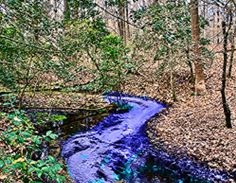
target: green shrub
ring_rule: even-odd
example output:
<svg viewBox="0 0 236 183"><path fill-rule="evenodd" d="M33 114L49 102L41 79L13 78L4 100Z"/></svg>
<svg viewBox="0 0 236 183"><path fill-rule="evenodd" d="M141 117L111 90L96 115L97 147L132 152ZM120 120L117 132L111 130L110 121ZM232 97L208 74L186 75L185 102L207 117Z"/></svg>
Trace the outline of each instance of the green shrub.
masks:
<svg viewBox="0 0 236 183"><path fill-rule="evenodd" d="M4 152L0 152L1 153L0 162L0 175L1 179L5 182L16 182L20 180L24 182L50 182L55 181L59 183L66 182L66 179L62 172L64 165L58 162L54 157L50 156L46 156L40 158L42 150L42 145L46 143L56 139L58 136L51 131L47 131L46 134L41 135L36 132L33 124L27 117L24 112L17 109L12 109L8 112L0 112L0 123L6 126L6 130L1 133L0 139L2 143L4 148ZM38 152L40 155L36 156Z"/></svg>

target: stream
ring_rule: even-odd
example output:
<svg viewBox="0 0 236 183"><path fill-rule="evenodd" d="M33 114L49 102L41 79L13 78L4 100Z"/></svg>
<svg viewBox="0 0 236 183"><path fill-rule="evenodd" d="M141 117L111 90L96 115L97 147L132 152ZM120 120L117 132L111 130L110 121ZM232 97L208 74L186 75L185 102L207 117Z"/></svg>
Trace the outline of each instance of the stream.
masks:
<svg viewBox="0 0 236 183"><path fill-rule="evenodd" d="M73 180L77 183L111 183L119 181L134 183L149 183L172 182L177 183L188 182L214 182L212 181L222 182L228 178L227 173L222 172L215 170L211 170L206 166L201 163L196 162L187 157L177 158L160 149L155 149L150 142L146 134L146 124L148 120L163 110L166 106L153 100L147 98L130 96L113 92L104 97L106 101L110 103L119 101L129 105L133 108L126 112L116 111L106 117L95 126L86 131L79 132L68 138L62 144L62 156L66 161L69 173Z"/></svg>

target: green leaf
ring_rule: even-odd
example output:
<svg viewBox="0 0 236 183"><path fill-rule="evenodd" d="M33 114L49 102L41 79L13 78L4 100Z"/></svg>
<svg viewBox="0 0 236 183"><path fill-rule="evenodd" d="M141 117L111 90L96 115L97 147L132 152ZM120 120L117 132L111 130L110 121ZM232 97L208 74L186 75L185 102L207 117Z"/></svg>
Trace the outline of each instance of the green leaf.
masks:
<svg viewBox="0 0 236 183"><path fill-rule="evenodd" d="M29 138L31 135L32 134L26 131L25 131L23 133L22 131L22 135L26 138Z"/></svg>
<svg viewBox="0 0 236 183"><path fill-rule="evenodd" d="M42 143L41 139L42 138L38 136L34 136L32 139L32 141L38 145L40 145Z"/></svg>
<svg viewBox="0 0 236 183"><path fill-rule="evenodd" d="M53 132L51 131L47 131L46 136L50 136Z"/></svg>
<svg viewBox="0 0 236 183"><path fill-rule="evenodd" d="M54 134L51 134L49 137L54 140L54 139L58 138L58 135Z"/></svg>
<svg viewBox="0 0 236 183"><path fill-rule="evenodd" d="M0 160L0 169L3 168L5 164L3 160Z"/></svg>
<svg viewBox="0 0 236 183"><path fill-rule="evenodd" d="M43 173L44 172L41 171L37 172L37 175L40 179L41 177Z"/></svg>

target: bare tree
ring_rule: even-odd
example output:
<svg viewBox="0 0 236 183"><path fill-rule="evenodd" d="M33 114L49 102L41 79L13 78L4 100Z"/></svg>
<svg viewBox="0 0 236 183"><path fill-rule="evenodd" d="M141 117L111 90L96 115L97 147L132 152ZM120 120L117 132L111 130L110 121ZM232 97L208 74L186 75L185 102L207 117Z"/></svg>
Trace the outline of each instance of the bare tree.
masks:
<svg viewBox="0 0 236 183"><path fill-rule="evenodd" d="M192 35L193 47L194 58L195 74L195 90L196 94L202 94L206 92L205 80L204 75L203 68L201 60L201 55L200 48L199 43L200 45L200 29L199 24L198 5L198 0L191 0L190 3L191 22Z"/></svg>
<svg viewBox="0 0 236 183"><path fill-rule="evenodd" d="M236 30L236 26L235 26L233 31L230 36L231 50L230 60L228 73L228 77L231 77L232 75L232 70L234 58L235 46L235 40Z"/></svg>
<svg viewBox="0 0 236 183"><path fill-rule="evenodd" d="M118 19L118 27L120 36L122 37L125 43L126 43L126 27L125 23L126 25L125 21L126 17L125 19L126 9L126 0L120 0L118 4L118 13L120 18L121 16L121 19Z"/></svg>
<svg viewBox="0 0 236 183"><path fill-rule="evenodd" d="M130 2L126 1L126 22L129 22L129 3ZM126 36L128 40L129 38L131 33L130 32L130 28L128 23L126 23Z"/></svg>
<svg viewBox="0 0 236 183"><path fill-rule="evenodd" d="M222 85L221 90L222 100L223 106L226 122L227 129L228 128L232 128L231 119L231 111L228 103L227 100L225 91L226 87L226 83L227 77L226 79L227 62L228 58L227 51L228 38L230 27L227 31L226 28L226 24L224 20L222 23L223 34L224 38L224 42L223 47L224 45L223 56L224 56L223 63L222 81ZM232 22L231 20L231 22L230 25Z"/></svg>

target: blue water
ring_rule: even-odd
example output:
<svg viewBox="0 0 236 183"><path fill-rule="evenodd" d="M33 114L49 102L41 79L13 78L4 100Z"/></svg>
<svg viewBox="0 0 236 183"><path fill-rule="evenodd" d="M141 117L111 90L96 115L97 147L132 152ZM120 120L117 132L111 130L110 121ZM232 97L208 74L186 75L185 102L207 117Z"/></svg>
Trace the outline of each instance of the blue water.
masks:
<svg viewBox="0 0 236 183"><path fill-rule="evenodd" d="M168 154L164 150L156 149L151 145L145 131L147 121L165 108L165 106L153 100L146 98L123 95L112 93L105 97L106 102L121 102L129 104L132 108L127 112L115 112L111 114L90 130L86 132L79 132L65 141L62 146L62 155L66 161L70 175L76 183L99 183L106 182L111 183L120 180L124 180L131 183L148 183L171 182L181 183L184 182L210 182L214 181L221 182L228 179L228 174L215 170L211 170L206 166L191 160L187 157L182 158L178 158Z"/></svg>

